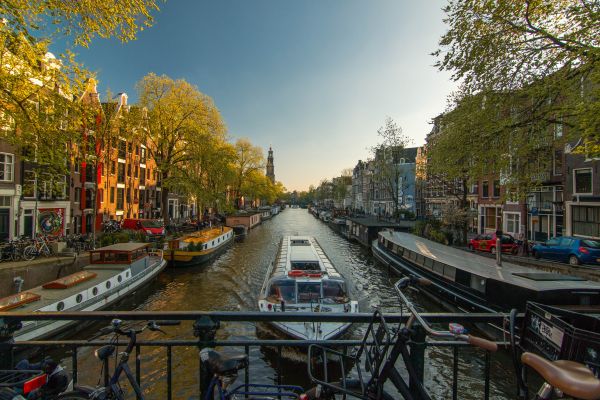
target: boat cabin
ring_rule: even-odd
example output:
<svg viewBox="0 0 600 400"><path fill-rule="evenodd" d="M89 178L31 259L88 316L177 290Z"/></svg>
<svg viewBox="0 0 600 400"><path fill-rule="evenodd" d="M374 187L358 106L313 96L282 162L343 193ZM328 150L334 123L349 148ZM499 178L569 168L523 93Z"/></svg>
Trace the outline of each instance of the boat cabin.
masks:
<svg viewBox="0 0 600 400"><path fill-rule="evenodd" d="M289 271L323 271L322 264L318 256L315 252L309 240L304 238L300 239L290 239L290 254Z"/></svg>
<svg viewBox="0 0 600 400"><path fill-rule="evenodd" d="M148 243L119 243L89 251L90 253L90 264L131 264L138 260L139 260L148 256L150 244Z"/></svg>
<svg viewBox="0 0 600 400"><path fill-rule="evenodd" d="M267 291L267 301L274 303L284 302L291 304L318 302L326 304L342 304L349 301L345 282L340 279L320 279L295 279L283 276L271 278Z"/></svg>

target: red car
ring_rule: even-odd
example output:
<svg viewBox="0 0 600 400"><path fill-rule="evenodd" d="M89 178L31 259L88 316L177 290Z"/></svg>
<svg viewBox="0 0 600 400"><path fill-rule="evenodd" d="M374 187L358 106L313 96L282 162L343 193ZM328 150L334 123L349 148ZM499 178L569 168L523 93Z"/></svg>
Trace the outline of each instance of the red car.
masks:
<svg viewBox="0 0 600 400"><path fill-rule="evenodd" d="M476 250L481 251L490 252L495 255L496 251L496 241L497 237L495 233L491 234L480 235L470 240L468 246L469 250L474 251ZM507 234L503 234L501 238L501 247L503 253L507 253L516 254L518 251L518 244L512 236Z"/></svg>

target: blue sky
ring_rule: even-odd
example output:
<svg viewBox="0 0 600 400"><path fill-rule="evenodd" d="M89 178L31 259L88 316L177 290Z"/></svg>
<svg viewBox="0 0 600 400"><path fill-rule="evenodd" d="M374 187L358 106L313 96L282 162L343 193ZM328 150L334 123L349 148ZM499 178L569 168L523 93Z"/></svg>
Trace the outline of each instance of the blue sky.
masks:
<svg viewBox="0 0 600 400"><path fill-rule="evenodd" d="M362 0L171 0L160 4L161 10L155 14L156 24L140 33L136 41L124 44L117 41L96 39L88 49L76 49L79 61L98 74L100 91L127 92L131 101L136 101L135 83L149 72L185 79L213 98L227 125L230 138L246 137L266 150L273 145L276 177L290 190L304 190L323 179L339 175L342 169L354 166L358 159L367 159L369 147L377 143L377 130L388 115L399 123L415 145L421 145L430 128L429 121L444 109L447 96L455 86L448 74L438 72L433 66L434 58L430 55L444 29L442 8L445 3L438 1Z"/></svg>

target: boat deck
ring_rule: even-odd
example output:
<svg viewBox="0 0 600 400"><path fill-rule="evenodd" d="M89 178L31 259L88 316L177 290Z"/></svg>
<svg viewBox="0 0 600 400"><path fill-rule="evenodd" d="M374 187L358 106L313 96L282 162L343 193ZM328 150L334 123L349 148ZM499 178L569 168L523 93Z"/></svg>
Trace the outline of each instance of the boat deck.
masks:
<svg viewBox="0 0 600 400"><path fill-rule="evenodd" d="M204 243L212 240L232 230L232 228L228 227L218 228L210 228L195 232L187 235L182 238L183 241L200 241Z"/></svg>
<svg viewBox="0 0 600 400"><path fill-rule="evenodd" d="M508 283L538 291L569 289L595 290L600 292L600 283L589 281L573 276L549 274L534 268L517 265L503 261L501 267L497 266L495 260L440 244L405 232L389 231L384 231L379 233L386 239L399 246L433 260L482 277ZM531 279L518 275L527 274Z"/></svg>

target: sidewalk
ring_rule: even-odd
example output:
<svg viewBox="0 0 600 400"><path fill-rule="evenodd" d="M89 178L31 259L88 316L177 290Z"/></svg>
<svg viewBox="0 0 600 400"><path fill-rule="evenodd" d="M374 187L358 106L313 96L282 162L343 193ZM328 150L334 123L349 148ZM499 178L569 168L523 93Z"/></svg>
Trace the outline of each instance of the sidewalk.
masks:
<svg viewBox="0 0 600 400"><path fill-rule="evenodd" d="M89 253L82 253L78 256L60 256L42 257L29 261L22 261L0 262L0 298L7 296L16 292L13 278L20 277L25 280L22 289L23 291L40 285L58 278L81 270L85 265L89 263Z"/></svg>

